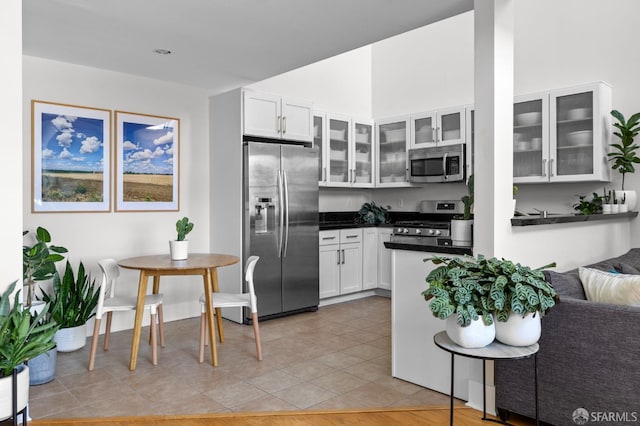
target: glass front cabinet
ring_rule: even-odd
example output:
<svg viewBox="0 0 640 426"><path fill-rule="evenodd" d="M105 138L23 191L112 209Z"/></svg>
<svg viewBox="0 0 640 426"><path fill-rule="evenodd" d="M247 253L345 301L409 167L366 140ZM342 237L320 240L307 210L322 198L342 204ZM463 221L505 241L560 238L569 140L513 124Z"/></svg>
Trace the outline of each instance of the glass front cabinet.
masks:
<svg viewBox="0 0 640 426"><path fill-rule="evenodd" d="M611 139L611 87L603 82L590 84L523 97L517 97L514 106L514 183L540 182L610 181L611 169L606 155Z"/></svg>
<svg viewBox="0 0 640 426"><path fill-rule="evenodd" d="M412 115L410 120L411 124L411 137L410 142L411 148L417 148L435 146L442 146L461 143L465 143L465 107L452 108Z"/></svg>
<svg viewBox="0 0 640 426"><path fill-rule="evenodd" d="M410 136L409 132L410 122L410 117L400 117L398 118L383 119L376 121L377 133L377 144L378 148L377 153L376 187L386 187L409 186L408 175L407 151L409 146Z"/></svg>
<svg viewBox="0 0 640 426"><path fill-rule="evenodd" d="M373 187L374 142L373 133L374 126L372 120L361 120L333 114L316 112L314 116L314 147L319 148L318 171L319 186L342 187Z"/></svg>

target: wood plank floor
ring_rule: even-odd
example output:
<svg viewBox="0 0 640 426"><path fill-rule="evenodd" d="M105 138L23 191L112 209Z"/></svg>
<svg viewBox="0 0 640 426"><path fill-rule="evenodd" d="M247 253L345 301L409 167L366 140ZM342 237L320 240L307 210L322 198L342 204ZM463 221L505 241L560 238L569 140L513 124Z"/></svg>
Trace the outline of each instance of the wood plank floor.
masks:
<svg viewBox="0 0 640 426"><path fill-rule="evenodd" d="M131 425L160 426L178 424L182 426L199 426L206 425L239 426L281 425L288 426L348 426L352 425L367 426L386 426L391 425L414 426L441 426L449 423L449 407L431 407L425 408L415 407L412 408L350 410L302 411L280 412L200 414L196 415L176 415L129 417L113 417L33 420L30 424L34 426L43 425L101 425L120 426ZM481 420L481 412L468 407L456 407L454 411L454 424L473 426L487 424ZM527 426L535 423L527 419L511 418L510 423L516 426Z"/></svg>

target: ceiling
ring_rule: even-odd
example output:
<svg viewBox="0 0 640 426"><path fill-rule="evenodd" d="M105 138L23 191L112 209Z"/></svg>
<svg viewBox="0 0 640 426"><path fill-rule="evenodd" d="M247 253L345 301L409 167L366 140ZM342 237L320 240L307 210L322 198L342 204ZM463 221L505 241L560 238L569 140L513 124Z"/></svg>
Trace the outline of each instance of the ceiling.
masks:
<svg viewBox="0 0 640 426"><path fill-rule="evenodd" d="M473 9L473 0L23 0L23 54L115 71L204 88L214 94L245 85L441 20ZM167 49L173 52L169 55L157 55L153 49Z"/></svg>

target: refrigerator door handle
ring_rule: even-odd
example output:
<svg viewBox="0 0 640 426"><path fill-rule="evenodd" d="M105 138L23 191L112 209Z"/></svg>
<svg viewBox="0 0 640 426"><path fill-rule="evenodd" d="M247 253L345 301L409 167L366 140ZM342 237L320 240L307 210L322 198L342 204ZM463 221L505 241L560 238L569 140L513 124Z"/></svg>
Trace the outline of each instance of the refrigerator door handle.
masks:
<svg viewBox="0 0 640 426"><path fill-rule="evenodd" d="M283 184L282 171L278 170L277 180L278 182L278 195L279 217L278 245L277 249L278 253L278 258L281 258L283 239L284 215L284 198Z"/></svg>
<svg viewBox="0 0 640 426"><path fill-rule="evenodd" d="M289 232L289 203L288 184L287 173L283 169L282 173L283 177L284 197L285 201L284 216L284 238L283 257L286 257L287 253L288 242Z"/></svg>

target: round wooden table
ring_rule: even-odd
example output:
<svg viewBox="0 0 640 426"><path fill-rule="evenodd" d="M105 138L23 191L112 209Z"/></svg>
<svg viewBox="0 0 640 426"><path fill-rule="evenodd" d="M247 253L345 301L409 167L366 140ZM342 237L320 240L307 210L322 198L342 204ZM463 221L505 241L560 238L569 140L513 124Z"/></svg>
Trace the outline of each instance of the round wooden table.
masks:
<svg viewBox="0 0 640 426"><path fill-rule="evenodd" d="M240 261L239 257L227 254L207 253L190 253L187 260L172 261L169 254L134 257L120 260L118 264L121 268L140 270L138 288L137 301L129 370L135 370L140 338L144 305L144 300L147 289L148 278L153 276L153 294L159 293L160 285L160 276L193 275L199 275L203 276L204 291L206 302L206 314L209 336L212 364L217 367L217 354L215 341L214 314L211 309L212 303L212 292L218 292L217 268L235 264ZM216 311L218 330L221 342L224 338L221 313L218 307Z"/></svg>

